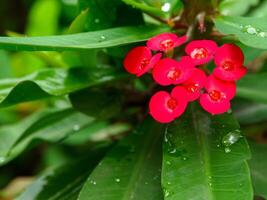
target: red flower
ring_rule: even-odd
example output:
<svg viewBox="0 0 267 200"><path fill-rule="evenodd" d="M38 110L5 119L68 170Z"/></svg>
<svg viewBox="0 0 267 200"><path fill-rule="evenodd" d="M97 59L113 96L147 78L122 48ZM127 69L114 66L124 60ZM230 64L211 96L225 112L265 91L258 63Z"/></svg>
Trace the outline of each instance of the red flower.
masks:
<svg viewBox="0 0 267 200"><path fill-rule="evenodd" d="M214 70L214 75L223 80L229 81L233 81L238 80L243 77L246 73L247 72L247 68L243 66L244 58L244 56L241 49L237 46L233 44L225 44L218 48L218 49L215 55L215 63L217 66Z"/></svg>
<svg viewBox="0 0 267 200"><path fill-rule="evenodd" d="M159 122L164 123L168 123L172 121L176 118L183 114L187 106L188 102L186 98L186 92L184 88L180 86L176 86L172 91L170 95L169 93L164 91L160 91L153 95L151 99L150 100L149 105L150 113L153 118Z"/></svg>
<svg viewBox="0 0 267 200"><path fill-rule="evenodd" d="M129 73L134 74L137 76L140 76L147 72L154 67L155 64L160 60L161 56L161 54L159 53L153 56L152 55L151 51L146 47L142 46L138 47L136 47L129 52L126 56L123 63L124 67Z"/></svg>
<svg viewBox="0 0 267 200"><path fill-rule="evenodd" d="M191 42L190 42L185 48L186 53L190 56L193 61L194 64L199 65L207 63L211 60L212 60L217 49L217 45L214 41L208 40L195 40Z"/></svg>
<svg viewBox="0 0 267 200"><path fill-rule="evenodd" d="M216 77L212 75L208 77L207 83L205 87L207 93L201 95L200 99L200 103L203 108L203 109L212 114L221 114L229 110L230 106L230 101L234 96L236 92L236 86L234 82L230 82L221 80L216 78Z"/></svg>
<svg viewBox="0 0 267 200"><path fill-rule="evenodd" d="M186 36L179 37L176 35L172 33L162 33L164 34L160 34L156 36L155 36L148 40L147 45L147 47L151 49L151 50L160 51L166 52L175 48L176 47L181 45L186 42L187 38Z"/></svg>
<svg viewBox="0 0 267 200"><path fill-rule="evenodd" d="M199 98L201 94L201 90L205 85L207 80L207 76L206 75L202 70L195 68L194 69L192 72L191 76L183 85L186 90L187 94L187 98L189 101L193 101Z"/></svg>
<svg viewBox="0 0 267 200"><path fill-rule="evenodd" d="M164 86L172 84L179 84L185 82L191 75L193 68L194 70L194 66L192 63L190 58L186 57L182 57L180 61L176 61L172 59L168 58L165 58L159 61L155 66L153 70L153 77L155 81L159 84Z"/></svg>

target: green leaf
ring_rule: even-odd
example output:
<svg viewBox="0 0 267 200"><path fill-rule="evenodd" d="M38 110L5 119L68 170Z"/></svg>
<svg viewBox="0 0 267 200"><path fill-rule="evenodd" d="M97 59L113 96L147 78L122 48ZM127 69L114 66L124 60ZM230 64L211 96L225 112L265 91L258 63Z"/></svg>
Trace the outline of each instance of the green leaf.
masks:
<svg viewBox="0 0 267 200"><path fill-rule="evenodd" d="M46 50L50 50L54 51L59 50L76 50L93 49L111 47L144 41L153 36L160 33L165 32L169 30L169 28L165 26L150 26L146 26L124 27L108 29L99 31L80 33L70 35L54 36L30 37L0 37L0 48L4 49L13 50L39 51Z"/></svg>
<svg viewBox="0 0 267 200"><path fill-rule="evenodd" d="M252 178L254 186L255 191L255 195L257 195L267 198L267 170L266 172L267 164L266 160L267 150L267 145L265 144L257 144L254 142L250 142L252 157L251 161L249 163L251 171Z"/></svg>
<svg viewBox="0 0 267 200"><path fill-rule="evenodd" d="M101 158L104 152L94 152L94 154L90 153L90 155L85 158L81 159L77 159L69 163L62 166L55 168L57 169L47 171L47 172L32 183L16 200L77 200L79 192L87 178L95 166Z"/></svg>
<svg viewBox="0 0 267 200"><path fill-rule="evenodd" d="M241 138L239 127L238 123L231 114L227 114L212 116L203 111L199 107L193 106L180 118L168 126L165 137L163 156L162 184L164 189L165 200L196 199L215 200L235 199L250 200L253 198L253 194L248 166L246 160L250 158L249 148L245 138Z"/></svg>
<svg viewBox="0 0 267 200"><path fill-rule="evenodd" d="M261 73L257 74L249 74L247 75L237 82L237 96L251 100L256 102L267 103L267 87L266 89L267 81L267 73Z"/></svg>
<svg viewBox="0 0 267 200"><path fill-rule="evenodd" d="M71 109L66 109L62 110L58 110L44 111L33 115L18 123L7 126L1 127L0 132L0 163L1 165L6 163L17 156L30 146L33 141L38 141L59 142L73 134L77 134L85 128L94 121L94 118L85 115L77 112Z"/></svg>
<svg viewBox="0 0 267 200"><path fill-rule="evenodd" d="M239 99L232 104L233 106L234 113L237 118L238 122L243 125L243 124L246 125L267 121L267 104L259 103L249 101L239 100Z"/></svg>
<svg viewBox="0 0 267 200"><path fill-rule="evenodd" d="M89 70L85 68L73 68L69 70L59 69L52 69L42 70L28 76L22 78L16 79L4 79L0 80L0 107L4 107L14 105L23 102L31 101L50 97L55 96L60 96L68 94L88 87L93 86L99 85L108 82L128 77L126 73L115 70L111 68L95 68Z"/></svg>
<svg viewBox="0 0 267 200"><path fill-rule="evenodd" d="M259 2L259 0L222 0L219 6L220 13L223 15L236 16L238 16L243 15L247 13L250 7L253 6L257 5Z"/></svg>
<svg viewBox="0 0 267 200"><path fill-rule="evenodd" d="M58 21L60 14L61 5L60 4L57 0L36 0L29 14L28 24L27 26L26 35L34 36L51 35L55 34L57 33L58 25ZM49 15L47 15L47 11L49 11Z"/></svg>
<svg viewBox="0 0 267 200"><path fill-rule="evenodd" d="M142 126L113 148L99 164L89 177L80 193L79 198L81 200L94 200L98 199L105 200L130 200L128 199L137 200L143 199L158 200L163 200L160 184L161 154L161 141L164 126L155 122L151 118L145 120ZM106 191L102 191L104 187Z"/></svg>
<svg viewBox="0 0 267 200"><path fill-rule="evenodd" d="M120 111L122 106L122 99L120 94L118 91L110 89L101 88L99 89L87 89L83 90L70 94L70 99L73 106L77 110L90 116L93 116L98 119L106 119L116 115L120 115Z"/></svg>
<svg viewBox="0 0 267 200"><path fill-rule="evenodd" d="M267 21L263 18L258 18L238 17L218 17L215 21L216 28L222 33L224 34L228 34L235 35L243 44L256 48L263 49L267 49Z"/></svg>

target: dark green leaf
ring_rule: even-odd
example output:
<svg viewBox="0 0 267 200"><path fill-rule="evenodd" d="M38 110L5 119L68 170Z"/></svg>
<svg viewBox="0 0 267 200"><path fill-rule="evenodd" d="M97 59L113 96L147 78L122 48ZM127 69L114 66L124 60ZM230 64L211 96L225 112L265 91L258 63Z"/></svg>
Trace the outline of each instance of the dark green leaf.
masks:
<svg viewBox="0 0 267 200"><path fill-rule="evenodd" d="M0 37L0 48L4 49L13 50L41 51L42 50L54 50L52 51L61 50L76 50L93 49L111 47L133 43L147 40L149 38L157 34L168 31L170 29L164 26L160 27L150 26L138 26L134 27L125 27L115 28L98 31L83 33L79 33L70 35L56 36L30 37Z"/></svg>
<svg viewBox="0 0 267 200"><path fill-rule="evenodd" d="M237 96L258 102L267 103L267 86L266 88L267 82L267 73L262 73L258 74L249 74L237 82Z"/></svg>
<svg viewBox="0 0 267 200"><path fill-rule="evenodd" d="M73 134L77 134L85 128L94 121L94 119L80 113L75 112L71 109L64 110L54 110L37 113L16 124L8 126L5 126L0 129L0 157L1 165L9 161L24 151L34 141L42 140L56 143L61 141L69 136Z"/></svg>
<svg viewBox="0 0 267 200"><path fill-rule="evenodd" d="M89 70L85 68L73 68L69 70L59 69L49 69L40 71L25 77L24 78L0 80L0 107L10 106L18 103L36 100L53 96L58 96L65 95L69 93L77 91L84 88L101 84L118 79L123 79L121 78L127 77L127 73L116 71L110 68L96 68Z"/></svg>
<svg viewBox="0 0 267 200"><path fill-rule="evenodd" d="M267 49L267 22L264 18L232 17L218 17L215 21L216 28L222 33L224 34L228 34L235 35L240 41L241 42L248 46L261 49Z"/></svg>
<svg viewBox="0 0 267 200"><path fill-rule="evenodd" d="M238 100L236 101L235 101L233 109L236 117L240 124L248 125L250 124L262 122L267 121L267 104L253 102L249 101L242 100Z"/></svg>
<svg viewBox="0 0 267 200"><path fill-rule="evenodd" d="M70 95L70 99L73 106L77 110L90 116L93 116L98 119L106 119L113 116L121 114L120 113L122 102L121 95L116 90L100 88L101 89L87 89L73 93Z"/></svg>
<svg viewBox="0 0 267 200"><path fill-rule="evenodd" d="M53 170L50 170L33 182L33 184L28 187L25 192L20 195L16 200L77 200L78 194L84 183L84 182L102 156L103 153L99 152L99 153L95 152L95 153L82 159L73 161L65 165L59 167Z"/></svg>
<svg viewBox="0 0 267 200"><path fill-rule="evenodd" d="M253 142L250 142L251 150L252 154L252 158L250 162L249 163L251 171L252 178L254 186L255 191L255 195L257 195L267 198L267 162L266 158L267 152L267 145L265 144L257 144Z"/></svg>
<svg viewBox="0 0 267 200"><path fill-rule="evenodd" d="M212 116L194 105L180 118L168 126L166 133L163 154L163 162L162 183L164 190L165 200L197 199L214 200L238 199L249 200L253 199L253 194L248 166L246 160L250 158L250 152L245 138L241 138L239 126L235 119L229 114Z"/></svg>
<svg viewBox="0 0 267 200"><path fill-rule="evenodd" d="M110 151L107 155L98 165L92 173L80 193L79 198L81 200L94 200L98 199L105 200L130 200L128 199L137 200L143 199L156 200L163 200L160 184L161 158L161 140L163 133L163 125L158 124L151 119L147 119L140 128L123 140Z"/></svg>

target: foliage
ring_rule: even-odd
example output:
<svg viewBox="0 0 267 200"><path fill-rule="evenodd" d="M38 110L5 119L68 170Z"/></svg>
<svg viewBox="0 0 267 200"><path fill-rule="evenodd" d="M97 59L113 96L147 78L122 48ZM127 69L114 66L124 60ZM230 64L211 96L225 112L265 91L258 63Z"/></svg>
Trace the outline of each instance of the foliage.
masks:
<svg viewBox="0 0 267 200"><path fill-rule="evenodd" d="M267 101L267 72L265 68L267 55L267 42L266 1L249 0L126 0L37 0L35 1L17 1L17 8L11 8L7 1L0 2L0 131L0 199L37 200L59 199L64 200L151 200L250 200L260 197L267 199L267 184L266 163L267 147L266 143ZM147 39L164 32L172 32L181 35L186 34L189 39L212 39L219 44L233 43L241 47L245 55L245 63L249 73L237 83L237 95L229 112L221 115L211 115L203 111L197 102L190 104L186 112L171 124L159 124L148 116L147 106L149 96L162 88L154 84L150 77L145 75L138 79L126 73L123 69L123 60L128 51L133 47L144 44ZM23 176L34 178L30 185L23 184L23 190L19 186L19 179ZM182 54L179 47L175 54L179 58ZM10 17L10 13L14 13L14 19ZM214 68L211 64L207 68Z"/></svg>

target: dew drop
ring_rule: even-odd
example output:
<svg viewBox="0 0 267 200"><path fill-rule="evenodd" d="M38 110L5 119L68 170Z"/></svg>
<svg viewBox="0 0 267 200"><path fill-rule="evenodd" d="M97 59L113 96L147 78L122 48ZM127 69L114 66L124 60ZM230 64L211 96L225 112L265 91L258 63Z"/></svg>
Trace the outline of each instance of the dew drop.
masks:
<svg viewBox="0 0 267 200"><path fill-rule="evenodd" d="M225 148L225 153L230 153L231 151L232 150L228 147Z"/></svg>
<svg viewBox="0 0 267 200"><path fill-rule="evenodd" d="M145 182L145 185L148 185L148 182Z"/></svg>
<svg viewBox="0 0 267 200"><path fill-rule="evenodd" d="M180 158L184 161L185 161L189 158L185 157Z"/></svg>
<svg viewBox="0 0 267 200"><path fill-rule="evenodd" d="M223 137L223 141L222 142L224 146L228 147L232 145L237 142L241 137L242 139L242 135L240 134L240 130L238 129L235 130L230 132Z"/></svg>
<svg viewBox="0 0 267 200"><path fill-rule="evenodd" d="M169 12L171 7L171 4L167 2L168 3L164 3L161 8L162 11L165 12Z"/></svg>
<svg viewBox="0 0 267 200"><path fill-rule="evenodd" d="M170 192L167 190L164 191L164 196L167 197L169 197L170 196Z"/></svg>
<svg viewBox="0 0 267 200"><path fill-rule="evenodd" d="M73 131L79 131L80 129L80 125L77 124L73 126Z"/></svg>
<svg viewBox="0 0 267 200"><path fill-rule="evenodd" d="M119 183L121 180L118 178L116 178L115 181L117 183Z"/></svg>
<svg viewBox="0 0 267 200"><path fill-rule="evenodd" d="M169 161L166 162L167 165L171 165L171 162Z"/></svg>
<svg viewBox="0 0 267 200"><path fill-rule="evenodd" d="M171 182L167 182L167 185L171 185Z"/></svg>
<svg viewBox="0 0 267 200"><path fill-rule="evenodd" d="M95 23L99 23L100 21L97 17L94 21Z"/></svg>
<svg viewBox="0 0 267 200"><path fill-rule="evenodd" d="M257 35L264 38L265 37L267 37L267 36L266 32L261 32Z"/></svg>
<svg viewBox="0 0 267 200"><path fill-rule="evenodd" d="M96 185L96 181L91 180L90 182L91 184Z"/></svg>
<svg viewBox="0 0 267 200"><path fill-rule="evenodd" d="M178 151L174 148L172 149L170 149L169 152L170 154L174 154Z"/></svg>
<svg viewBox="0 0 267 200"><path fill-rule="evenodd" d="M247 27L246 32L249 34L253 34L251 35L257 34L257 29L253 27L249 26L251 27Z"/></svg>

